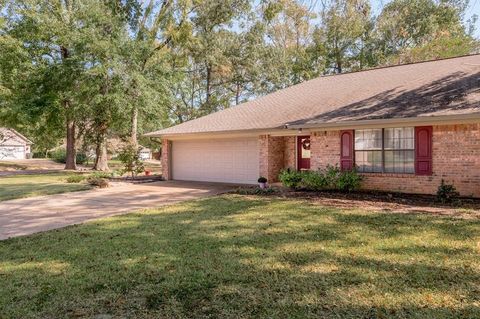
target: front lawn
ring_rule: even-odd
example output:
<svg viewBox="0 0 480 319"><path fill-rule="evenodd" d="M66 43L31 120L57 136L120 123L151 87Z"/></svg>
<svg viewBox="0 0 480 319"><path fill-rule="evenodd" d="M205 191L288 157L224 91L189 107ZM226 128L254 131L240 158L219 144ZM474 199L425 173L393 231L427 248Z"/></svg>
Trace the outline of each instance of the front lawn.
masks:
<svg viewBox="0 0 480 319"><path fill-rule="evenodd" d="M61 318L65 317L140 318L453 318L480 318L480 220L475 216L463 219L426 214L408 214L386 213L325 207L308 200L300 200L225 195L106 219L68 228L0 242L0 318Z"/></svg>
<svg viewBox="0 0 480 319"><path fill-rule="evenodd" d="M7 161L0 161L0 171L7 170L26 170L27 168L27 166Z"/></svg>
<svg viewBox="0 0 480 319"><path fill-rule="evenodd" d="M91 189L91 186L84 183L82 184L74 184L66 182L66 178L72 174L70 173L59 173L57 174L22 175L0 177L0 201L18 198L46 195Z"/></svg>

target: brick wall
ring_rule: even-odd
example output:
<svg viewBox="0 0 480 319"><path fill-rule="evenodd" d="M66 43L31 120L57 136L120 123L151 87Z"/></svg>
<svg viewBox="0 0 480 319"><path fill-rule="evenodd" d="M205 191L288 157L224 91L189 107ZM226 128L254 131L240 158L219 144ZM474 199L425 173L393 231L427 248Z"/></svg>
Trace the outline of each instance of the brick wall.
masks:
<svg viewBox="0 0 480 319"><path fill-rule="evenodd" d="M480 197L480 124L464 124L460 125L451 125L433 126L433 150L432 154L433 176L416 176L412 174L364 174L365 178L363 185L363 189L412 193L435 194L442 178L449 183L453 183L461 195ZM339 131L332 132L316 132L311 139L312 154L311 165L313 170L324 167L328 164L338 164L340 155L340 142Z"/></svg>
<svg viewBox="0 0 480 319"><path fill-rule="evenodd" d="M259 138L259 169L260 175L266 177L270 183L277 182L278 180L278 175L284 167L284 156L285 142L284 137L274 137L267 135L261 135Z"/></svg>
<svg viewBox="0 0 480 319"><path fill-rule="evenodd" d="M284 160L283 167L285 168L289 168L295 170L297 166L296 161L296 137L294 136L290 136L288 137L284 137Z"/></svg>
<svg viewBox="0 0 480 319"><path fill-rule="evenodd" d="M165 180L169 180L172 179L171 170L170 160L171 154L171 141L170 141L166 139L162 139L161 163L162 169L162 175Z"/></svg>
<svg viewBox="0 0 480 319"><path fill-rule="evenodd" d="M325 168L328 164L333 165L339 165L340 155L340 131L324 131L322 132L316 132L312 133L310 138L311 144L311 170L316 170L321 168Z"/></svg>

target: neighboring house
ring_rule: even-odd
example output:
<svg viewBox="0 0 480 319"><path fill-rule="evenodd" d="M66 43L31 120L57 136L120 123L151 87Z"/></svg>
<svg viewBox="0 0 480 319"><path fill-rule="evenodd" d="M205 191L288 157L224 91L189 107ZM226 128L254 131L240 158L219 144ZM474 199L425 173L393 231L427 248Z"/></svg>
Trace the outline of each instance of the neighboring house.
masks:
<svg viewBox="0 0 480 319"><path fill-rule="evenodd" d="M32 142L22 135L13 129L5 128L0 127L0 160L6 160L25 159L30 157L31 148Z"/></svg>
<svg viewBox="0 0 480 319"><path fill-rule="evenodd" d="M148 148L142 147L139 152L139 156L141 160L148 160L152 159L152 151Z"/></svg>
<svg viewBox="0 0 480 319"><path fill-rule="evenodd" d="M363 188L387 191L434 194L443 179L454 184L462 195L480 197L480 54L470 56L382 68L317 78L276 92L243 104L146 135L163 139L162 161L163 174L166 179L225 182L254 184L259 176L266 176L271 183L277 181L279 172L284 168L317 170L330 165L338 165L345 170L356 166L365 177Z"/></svg>

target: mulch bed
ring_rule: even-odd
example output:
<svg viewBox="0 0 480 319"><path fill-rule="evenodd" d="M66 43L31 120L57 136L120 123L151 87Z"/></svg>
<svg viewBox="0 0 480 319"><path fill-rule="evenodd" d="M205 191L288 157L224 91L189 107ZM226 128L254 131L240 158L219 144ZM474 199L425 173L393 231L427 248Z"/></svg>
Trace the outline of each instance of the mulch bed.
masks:
<svg viewBox="0 0 480 319"><path fill-rule="evenodd" d="M134 184L138 184L155 182L162 181L164 180L162 176L160 175L151 175L149 176L138 176L134 178L133 178L129 176L116 177L112 177L108 178L111 182L125 182Z"/></svg>
<svg viewBox="0 0 480 319"><path fill-rule="evenodd" d="M260 192L252 192L252 194L278 196L284 198L294 198L308 200L319 205L347 209L363 209L378 212L407 213L425 213L466 218L476 218L480 219L480 199L476 198L461 198L457 202L450 204L443 204L436 201L436 197L432 195L425 195L361 191L349 193L345 193L329 191L318 192L306 191L295 191L281 187L274 187L275 191L262 193ZM246 193L244 189L237 192L240 193ZM254 191L254 187L250 190Z"/></svg>

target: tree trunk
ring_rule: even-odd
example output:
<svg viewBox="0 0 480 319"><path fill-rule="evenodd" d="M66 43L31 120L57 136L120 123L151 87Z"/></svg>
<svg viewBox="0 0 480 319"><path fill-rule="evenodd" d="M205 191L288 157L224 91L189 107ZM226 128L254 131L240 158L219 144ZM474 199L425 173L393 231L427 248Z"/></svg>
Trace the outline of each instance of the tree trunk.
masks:
<svg viewBox="0 0 480 319"><path fill-rule="evenodd" d="M131 143L136 146L138 145L137 135L138 125L138 108L135 106L133 107L131 118L131 130L130 135Z"/></svg>
<svg viewBox="0 0 480 319"><path fill-rule="evenodd" d="M207 63L206 72L207 72L206 77L206 104L208 105L210 101L211 95L211 68L210 64Z"/></svg>
<svg viewBox="0 0 480 319"><path fill-rule="evenodd" d="M76 138L75 132L76 130L75 123L71 108L70 101L68 100L64 100L63 103L66 115L66 134L67 138L66 145L66 162L65 169L76 170L76 144L75 146ZM66 59L68 59L70 54L68 49L61 45L61 52L62 60L65 62Z"/></svg>
<svg viewBox="0 0 480 319"><path fill-rule="evenodd" d="M76 148L75 144L76 140L76 132L75 123L71 116L67 114L66 125L67 136L66 149L66 162L65 169L74 170L76 170ZM65 102L66 105L68 105L68 102Z"/></svg>
<svg viewBox="0 0 480 319"><path fill-rule="evenodd" d="M101 133L100 134L101 136L97 139L96 152L96 156L94 164L93 170L102 171L110 171L108 165L107 148L105 134Z"/></svg>
<svg viewBox="0 0 480 319"><path fill-rule="evenodd" d="M240 101L240 85L238 82L236 85L235 100L235 104L238 105Z"/></svg>

